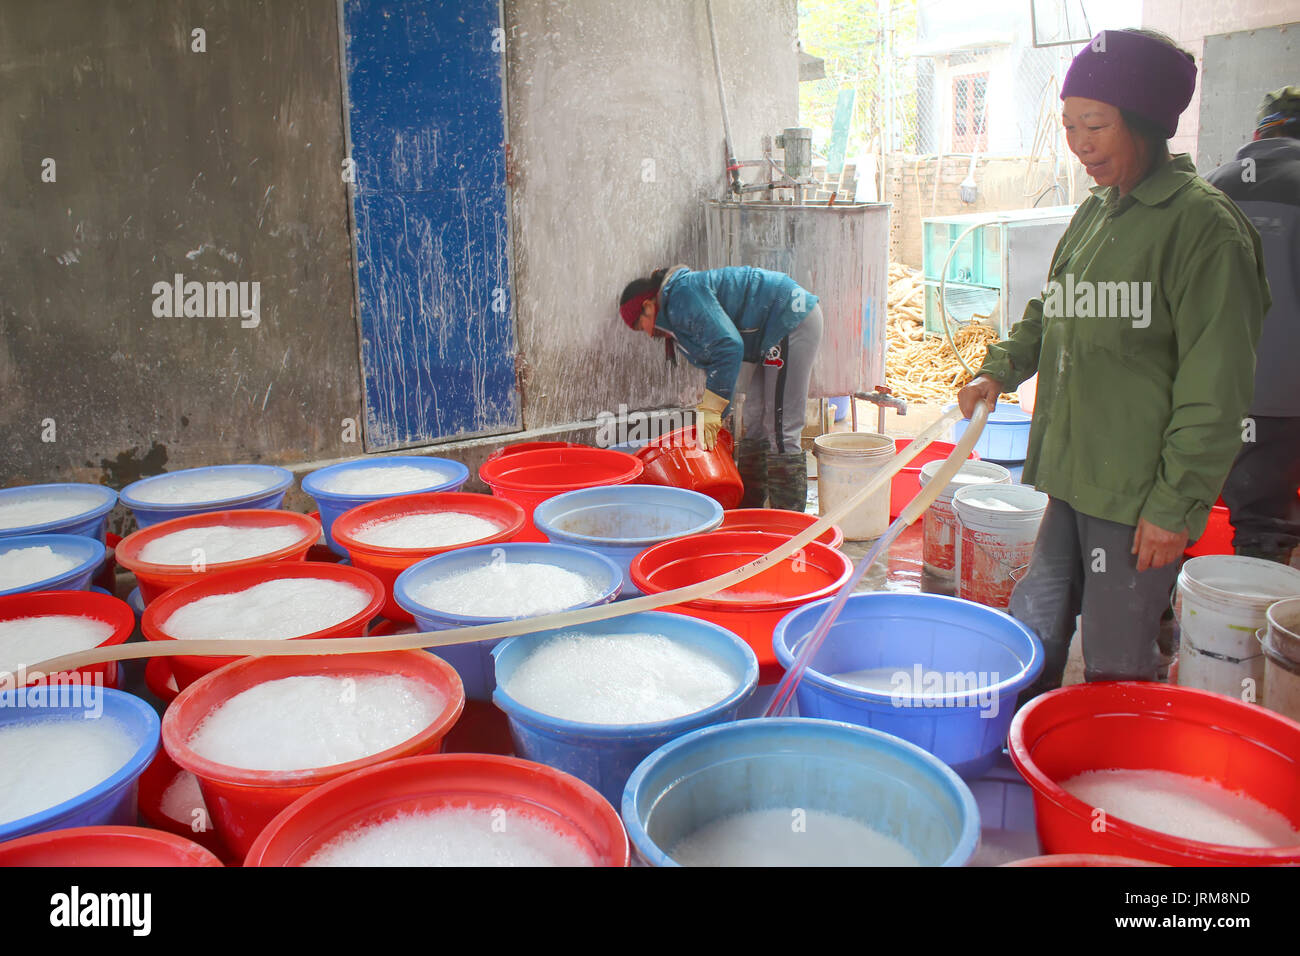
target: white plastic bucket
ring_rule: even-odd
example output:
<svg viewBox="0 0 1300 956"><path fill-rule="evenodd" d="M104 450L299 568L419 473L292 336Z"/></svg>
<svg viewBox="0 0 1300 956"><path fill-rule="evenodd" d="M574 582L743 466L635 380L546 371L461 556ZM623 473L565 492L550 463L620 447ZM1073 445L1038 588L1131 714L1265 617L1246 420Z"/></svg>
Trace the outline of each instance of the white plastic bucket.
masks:
<svg viewBox="0 0 1300 956"><path fill-rule="evenodd" d="M1014 484L971 485L956 491L952 499L960 530L960 541L956 551L957 597L1002 609L1008 608L1014 585L1030 562L1039 526L1048 501L1048 496L1027 485ZM995 500L1016 510L982 504L985 500Z"/></svg>
<svg viewBox="0 0 1300 956"><path fill-rule="evenodd" d="M851 498L868 480L891 460L895 453L895 439L873 433L844 432L819 436L814 443L814 453L817 463L819 514L825 516ZM891 484L887 482L839 522L846 540L860 541L879 537L888 528Z"/></svg>
<svg viewBox="0 0 1300 956"><path fill-rule="evenodd" d="M958 533L957 519L952 507L952 497L959 488L977 484L1008 484L1012 481L1010 471L1000 464L983 461L971 461L964 464L953 479L936 497L923 515L923 564L927 572L941 579L952 580L955 574ZM921 467L919 480L921 487L925 488L945 461L930 461Z"/></svg>
<svg viewBox="0 0 1300 956"><path fill-rule="evenodd" d="M1265 681L1265 657L1256 637L1257 630L1266 625L1268 606L1285 598L1300 597L1300 571L1263 559L1224 555L1206 555L1187 560L1177 578L1178 614L1181 636L1178 681L1181 686L1205 689L1240 699L1258 700Z"/></svg>
<svg viewBox="0 0 1300 956"><path fill-rule="evenodd" d="M1274 603L1266 612L1267 626L1261 643L1265 658L1264 691L1262 701L1266 708L1300 722L1300 598L1292 598Z"/></svg>

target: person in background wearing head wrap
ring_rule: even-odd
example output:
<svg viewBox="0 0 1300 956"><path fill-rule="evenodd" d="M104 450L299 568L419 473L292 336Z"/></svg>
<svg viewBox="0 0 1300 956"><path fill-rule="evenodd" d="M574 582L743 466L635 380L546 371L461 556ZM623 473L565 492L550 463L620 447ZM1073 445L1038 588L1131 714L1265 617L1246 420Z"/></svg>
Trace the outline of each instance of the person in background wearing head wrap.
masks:
<svg viewBox="0 0 1300 956"><path fill-rule="evenodd" d="M1236 554L1287 563L1300 540L1300 388L1296 381L1300 368L1300 86L1289 86L1267 95L1259 112L1253 141L1241 147L1234 160L1209 173L1206 179L1236 202L1260 233L1272 300L1258 345L1249 432L1244 428L1243 444L1222 491L1235 531L1233 543Z"/></svg>
<svg viewBox="0 0 1300 956"><path fill-rule="evenodd" d="M1259 235L1229 198L1197 176L1189 155L1170 156L1166 145L1194 91L1196 70L1192 57L1164 36L1145 30L1103 31L1074 58L1061 88L1067 144L1097 184L1073 217L1055 251L1042 297L1031 300L1009 338L991 346L978 375L957 397L964 415L1038 373L1037 395L1023 480L1049 495L1029 570L1013 592L1009 611L1038 634L1045 648L1045 669L1021 701L1060 685L1076 618L1080 613L1086 680L1151 680L1160 678L1159 626L1187 542L1200 536L1241 442L1241 421L1251 401L1256 342L1269 299Z"/></svg>
<svg viewBox="0 0 1300 956"><path fill-rule="evenodd" d="M679 349L692 364L706 372L705 393L696 410L699 440L706 451L712 448L734 394L743 393L743 437L737 447L737 465L745 490L741 507L772 507L802 512L806 509L807 461L801 443L812 366L822 338L823 316L816 297L783 273L751 267L731 267L697 272L679 264L628 284L620 297L620 315L630 328L665 340L666 355L671 359Z"/></svg>

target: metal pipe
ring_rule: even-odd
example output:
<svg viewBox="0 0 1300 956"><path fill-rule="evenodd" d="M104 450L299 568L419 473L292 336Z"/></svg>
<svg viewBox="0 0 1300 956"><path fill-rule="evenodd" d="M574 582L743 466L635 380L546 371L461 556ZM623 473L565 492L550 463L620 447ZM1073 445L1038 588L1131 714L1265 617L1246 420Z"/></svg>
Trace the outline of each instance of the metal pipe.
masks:
<svg viewBox="0 0 1300 956"><path fill-rule="evenodd" d="M739 171L735 156L720 61L720 56L711 0L706 0L706 9L708 21L724 130L724 143L726 155L727 172L731 175L731 191L739 195L741 187Z"/></svg>

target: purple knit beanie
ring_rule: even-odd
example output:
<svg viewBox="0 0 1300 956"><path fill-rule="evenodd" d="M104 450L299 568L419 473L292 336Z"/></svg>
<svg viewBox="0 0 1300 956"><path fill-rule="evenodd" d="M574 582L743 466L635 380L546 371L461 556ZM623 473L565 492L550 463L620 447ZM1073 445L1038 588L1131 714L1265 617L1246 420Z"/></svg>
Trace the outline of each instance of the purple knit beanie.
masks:
<svg viewBox="0 0 1300 956"><path fill-rule="evenodd" d="M1197 69L1190 56L1161 41L1139 34L1106 29L1098 34L1072 61L1062 86L1061 98L1075 96L1096 100L1136 114L1149 120L1165 131L1167 139L1176 133L1179 116L1190 102L1195 86Z"/></svg>

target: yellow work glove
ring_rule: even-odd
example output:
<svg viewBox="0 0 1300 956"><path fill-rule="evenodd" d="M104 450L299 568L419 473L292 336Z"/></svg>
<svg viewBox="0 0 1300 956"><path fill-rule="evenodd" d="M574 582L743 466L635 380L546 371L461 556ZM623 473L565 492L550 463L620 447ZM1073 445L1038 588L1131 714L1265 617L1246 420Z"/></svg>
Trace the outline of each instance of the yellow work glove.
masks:
<svg viewBox="0 0 1300 956"><path fill-rule="evenodd" d="M716 443L718 434L721 429L721 417L728 404L728 400L706 389L702 398L696 409L697 446L704 451L711 451Z"/></svg>

